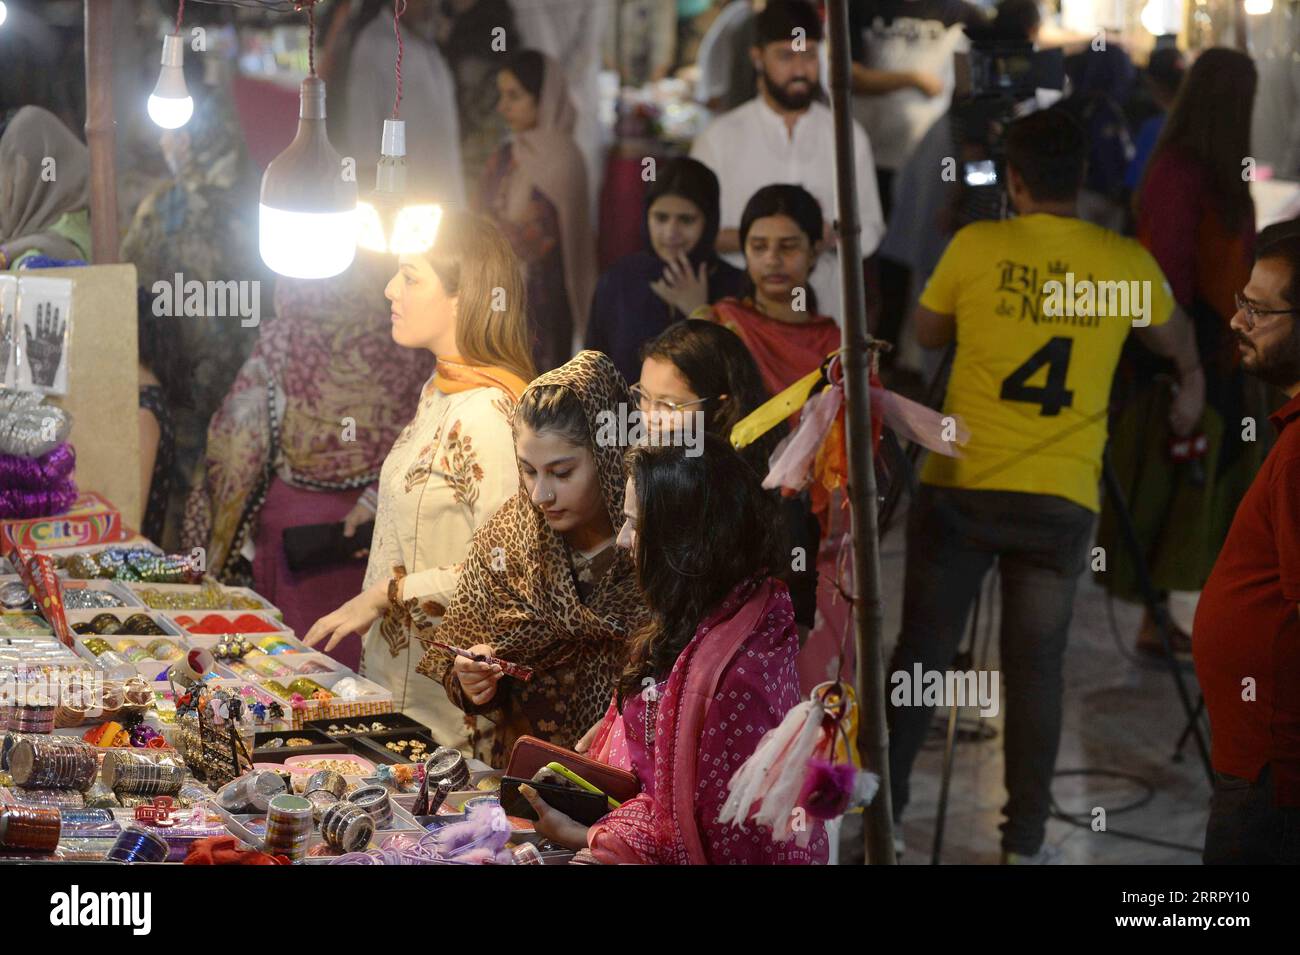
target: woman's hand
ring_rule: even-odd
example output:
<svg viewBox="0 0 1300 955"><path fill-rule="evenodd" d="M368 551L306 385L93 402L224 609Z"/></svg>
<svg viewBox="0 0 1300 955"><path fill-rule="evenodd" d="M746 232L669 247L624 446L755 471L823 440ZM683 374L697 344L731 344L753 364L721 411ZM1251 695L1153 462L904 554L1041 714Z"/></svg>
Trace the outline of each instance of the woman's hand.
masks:
<svg viewBox="0 0 1300 955"><path fill-rule="evenodd" d="M686 316L702 305L708 304L708 263L701 263L698 270L693 270L686 254L682 253L674 261L665 261L662 277L650 284L651 290L664 301Z"/></svg>
<svg viewBox="0 0 1300 955"><path fill-rule="evenodd" d="M343 537L348 538L354 537L358 527L375 519L376 514L370 507L359 501L343 519ZM360 547L352 554L356 558L367 556L370 548Z"/></svg>
<svg viewBox="0 0 1300 955"><path fill-rule="evenodd" d="M497 684L504 674L499 665L476 661L457 654L452 668L457 677L464 692L475 706L481 706L489 702L495 696ZM468 648L468 652L479 655L494 656L493 648L489 645L481 644Z"/></svg>
<svg viewBox="0 0 1300 955"><path fill-rule="evenodd" d="M331 651L347 636L353 633L363 634L384 611L388 602L389 578L384 578L371 587L336 610L315 622L302 641L308 646L314 646L327 637L328 641L323 649L327 652Z"/></svg>
<svg viewBox="0 0 1300 955"><path fill-rule="evenodd" d="M588 847L588 828L548 805L533 787L522 783L518 789L537 813L536 831L551 842L576 851Z"/></svg>
<svg viewBox="0 0 1300 955"><path fill-rule="evenodd" d="M597 732L604 723L603 717L587 731L575 745L574 751L580 754L586 753L589 749Z"/></svg>

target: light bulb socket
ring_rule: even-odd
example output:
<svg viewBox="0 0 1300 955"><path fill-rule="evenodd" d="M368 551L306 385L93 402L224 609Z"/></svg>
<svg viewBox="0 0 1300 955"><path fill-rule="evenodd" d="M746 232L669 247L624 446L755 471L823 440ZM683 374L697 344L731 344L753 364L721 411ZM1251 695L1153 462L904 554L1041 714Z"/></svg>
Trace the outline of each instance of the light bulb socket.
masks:
<svg viewBox="0 0 1300 955"><path fill-rule="evenodd" d="M326 91L324 81L316 76L308 76L302 82L300 88L300 119L321 120L326 120Z"/></svg>
<svg viewBox="0 0 1300 955"><path fill-rule="evenodd" d="M164 37L159 78L152 95L165 99L185 99L190 95L186 86L183 67L184 38L179 35L169 35Z"/></svg>
<svg viewBox="0 0 1300 955"><path fill-rule="evenodd" d="M384 123L381 144L381 155L389 157L405 157L406 153L405 122L399 119L386 119Z"/></svg>
<svg viewBox="0 0 1300 955"><path fill-rule="evenodd" d="M182 67L184 59L184 37L179 34L170 34L163 37L163 43L161 61L162 66L169 66Z"/></svg>

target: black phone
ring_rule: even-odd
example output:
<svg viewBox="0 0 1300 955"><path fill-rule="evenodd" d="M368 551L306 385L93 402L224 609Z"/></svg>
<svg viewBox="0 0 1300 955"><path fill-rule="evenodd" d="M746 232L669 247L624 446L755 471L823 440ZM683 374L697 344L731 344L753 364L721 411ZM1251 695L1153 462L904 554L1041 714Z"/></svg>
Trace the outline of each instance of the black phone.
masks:
<svg viewBox="0 0 1300 955"><path fill-rule="evenodd" d="M593 825L610 811L606 796L566 786L507 776L502 779L499 798L500 804L507 815L533 820L537 819L538 815L526 798L519 791L519 785L524 784L532 786L548 805L583 825Z"/></svg>
<svg viewBox="0 0 1300 955"><path fill-rule="evenodd" d="M297 572L327 565L345 563L358 559L354 555L358 552L368 549L372 541L374 522L368 522L357 527L353 537L343 537L344 522L286 527L282 533L282 540L287 563L291 571Z"/></svg>

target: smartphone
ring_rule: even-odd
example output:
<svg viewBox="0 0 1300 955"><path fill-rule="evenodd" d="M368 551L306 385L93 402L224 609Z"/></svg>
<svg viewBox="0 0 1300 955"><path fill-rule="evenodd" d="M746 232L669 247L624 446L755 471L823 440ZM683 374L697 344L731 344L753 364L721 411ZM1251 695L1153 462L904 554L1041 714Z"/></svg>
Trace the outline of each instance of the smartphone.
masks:
<svg viewBox="0 0 1300 955"><path fill-rule="evenodd" d="M567 779L585 791L599 795L607 799L608 805L611 810L620 807L621 803L562 764L557 762L552 762L545 765L547 769Z"/></svg>
<svg viewBox="0 0 1300 955"><path fill-rule="evenodd" d="M538 816L532 805L519 791L519 785L531 785L548 805L584 825L593 825L609 812L607 798L602 794L573 789L569 787L506 776L502 780L499 798L501 807L507 815L537 821Z"/></svg>

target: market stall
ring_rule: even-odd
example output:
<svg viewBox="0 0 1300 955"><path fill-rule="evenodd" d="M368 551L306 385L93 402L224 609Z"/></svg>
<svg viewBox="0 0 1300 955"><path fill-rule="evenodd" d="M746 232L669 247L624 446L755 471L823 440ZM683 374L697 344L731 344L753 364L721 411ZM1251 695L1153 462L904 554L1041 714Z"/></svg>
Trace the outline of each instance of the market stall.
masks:
<svg viewBox="0 0 1300 955"><path fill-rule="evenodd" d="M497 798L503 774L439 744L426 727L393 710L391 692L304 645L284 624L276 607L250 589L219 585L206 577L194 555L169 554L126 528L119 510L98 494L83 494L64 516L0 523L0 732L0 860L206 863L251 855L254 860L338 864L568 861L571 853L550 850L525 818L505 815Z"/></svg>

